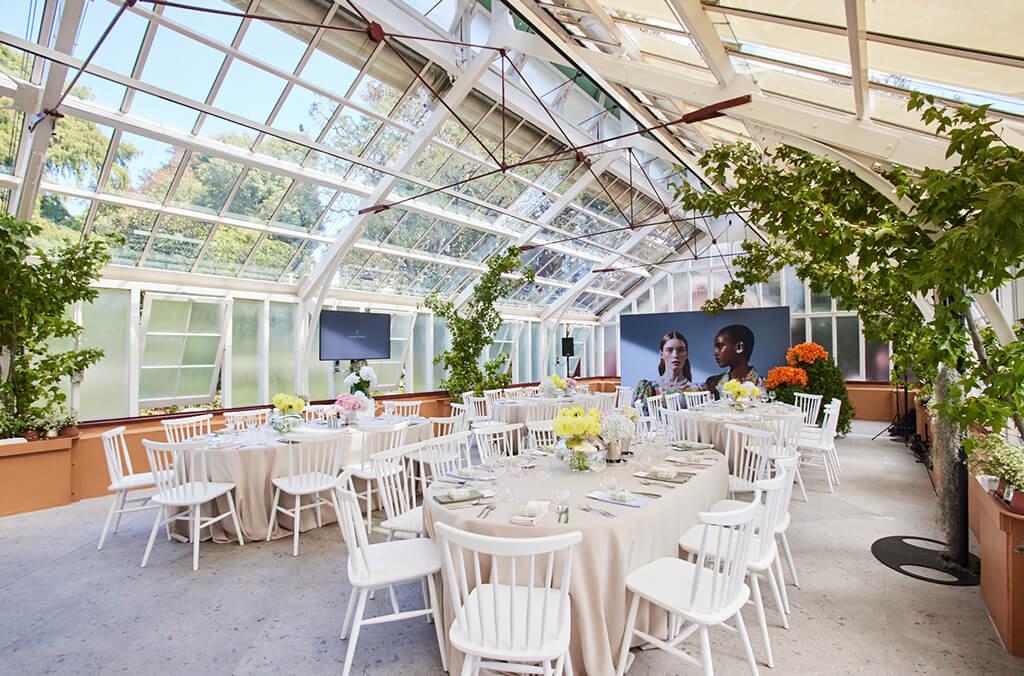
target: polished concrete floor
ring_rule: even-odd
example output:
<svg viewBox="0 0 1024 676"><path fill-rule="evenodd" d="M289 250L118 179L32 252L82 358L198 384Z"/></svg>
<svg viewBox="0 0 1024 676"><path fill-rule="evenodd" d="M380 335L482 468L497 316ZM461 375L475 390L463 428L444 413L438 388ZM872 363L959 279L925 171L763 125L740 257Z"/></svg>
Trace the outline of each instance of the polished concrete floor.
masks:
<svg viewBox="0 0 1024 676"><path fill-rule="evenodd" d="M337 638L348 592L344 568L345 551L335 526L303 534L301 557L292 558L288 541L250 543L245 546L203 544L199 573L191 572L189 547L159 539L147 569L138 568L150 522L149 514L131 515L100 553L94 547L109 502L101 498L36 513L0 518L0 674L159 674L340 673L346 645ZM764 674L1023 674L1024 661L1005 656L976 588L957 588L920 582L888 570L873 559L868 548L878 537L895 534L937 535L935 502L926 472L900 443L868 439L881 426L858 422L853 435L839 442L844 471L841 488L829 496L821 472L805 471L810 503L794 501L791 539L803 586L790 590L793 614L789 631L775 624L770 628L777 666ZM419 620L366 628L361 636L353 674L441 674L432 625ZM712 634L717 674L749 674L735 634L721 631ZM699 672L658 651L640 652L629 674L686 674ZM418 585L399 591L405 607L420 602ZM757 655L761 653L752 607L745 612ZM384 611L387 594L380 594L368 612Z"/></svg>

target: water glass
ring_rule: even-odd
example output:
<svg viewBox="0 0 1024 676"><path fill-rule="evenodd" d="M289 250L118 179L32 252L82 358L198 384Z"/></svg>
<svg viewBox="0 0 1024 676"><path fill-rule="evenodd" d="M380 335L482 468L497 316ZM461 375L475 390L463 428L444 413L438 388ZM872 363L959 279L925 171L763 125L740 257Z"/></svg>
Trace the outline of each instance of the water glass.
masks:
<svg viewBox="0 0 1024 676"><path fill-rule="evenodd" d="M603 490L609 493L614 492L618 487L617 476L613 473L603 473L600 480L600 485Z"/></svg>
<svg viewBox="0 0 1024 676"><path fill-rule="evenodd" d="M556 490L554 495L556 508L565 508L569 506L571 502L572 494L568 488L560 488Z"/></svg>

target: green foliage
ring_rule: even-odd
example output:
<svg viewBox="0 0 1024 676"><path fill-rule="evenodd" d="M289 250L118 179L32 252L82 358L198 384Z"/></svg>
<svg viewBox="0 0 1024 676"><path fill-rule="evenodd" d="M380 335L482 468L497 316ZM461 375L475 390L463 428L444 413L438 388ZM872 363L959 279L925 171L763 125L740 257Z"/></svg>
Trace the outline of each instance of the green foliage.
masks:
<svg viewBox="0 0 1024 676"><path fill-rule="evenodd" d="M997 477L1018 489L1024 489L1024 449L1009 444L997 434L989 434L980 439L976 439L973 448L968 457L968 464L973 472Z"/></svg>
<svg viewBox="0 0 1024 676"><path fill-rule="evenodd" d="M791 404L795 404L795 394L807 391L803 387L793 384L781 384L772 390L776 396L776 400L784 403Z"/></svg>
<svg viewBox="0 0 1024 676"><path fill-rule="evenodd" d="M106 242L92 238L48 252L32 248L30 242L39 232L38 225L0 214L0 288L5 289L0 299L0 346L3 368L0 383L0 406L14 421L6 423L17 432L32 426L50 410L67 400L62 385L63 379L99 360L103 351L95 349L58 351L53 348L54 339L74 339L80 335L82 327L68 317L68 308L73 302L94 300L98 292L89 284L98 278L109 257Z"/></svg>
<svg viewBox="0 0 1024 676"><path fill-rule="evenodd" d="M512 382L506 367L507 355L502 353L480 366L480 360L485 348L490 345L501 325L501 318L495 304L513 291L534 280L535 274L533 270L522 271L522 276L514 279L502 278L521 270L520 251L515 247L509 247L505 252L493 255L487 262L487 270L481 274L467 303L458 309L452 303L432 294L424 301L424 305L446 321L451 337L451 348L435 357L435 362L444 366L446 375L440 385L450 393L453 401L459 401L464 392L474 392L479 396L483 390L509 386Z"/></svg>

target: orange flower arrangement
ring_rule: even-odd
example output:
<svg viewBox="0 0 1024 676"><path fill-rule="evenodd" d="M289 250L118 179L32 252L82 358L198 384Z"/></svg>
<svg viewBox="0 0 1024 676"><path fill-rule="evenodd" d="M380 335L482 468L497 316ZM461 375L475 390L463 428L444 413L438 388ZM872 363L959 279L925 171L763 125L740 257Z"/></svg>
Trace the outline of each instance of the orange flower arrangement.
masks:
<svg viewBox="0 0 1024 676"><path fill-rule="evenodd" d="M803 368L786 366L788 367L776 367L771 369L768 373L765 385L767 389L771 390L783 385L790 385L800 387L806 387L808 383L808 377L806 372Z"/></svg>
<svg viewBox="0 0 1024 676"><path fill-rule="evenodd" d="M819 344L811 342L806 342L797 345L787 350L786 358L787 362L790 366L795 366L800 363L812 364L820 359L828 359L830 354Z"/></svg>

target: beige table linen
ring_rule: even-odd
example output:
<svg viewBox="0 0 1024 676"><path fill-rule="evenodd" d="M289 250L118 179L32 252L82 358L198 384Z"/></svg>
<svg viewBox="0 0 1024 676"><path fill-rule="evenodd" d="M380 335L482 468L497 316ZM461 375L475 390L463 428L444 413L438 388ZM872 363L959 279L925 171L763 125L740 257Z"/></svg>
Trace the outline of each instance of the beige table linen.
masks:
<svg viewBox="0 0 1024 676"><path fill-rule="evenodd" d="M632 474L639 468L632 462L605 470L616 475L619 486L663 495L639 509L586 499L585 494L599 488L599 473L574 474L562 465L556 466L550 480L538 481L533 469L518 477L501 477L501 487L509 486L514 497L510 503L498 503L496 510L485 519L475 519L477 509L450 509L431 499L434 492L448 488L432 487L423 505L427 532L433 537L435 520L469 531L492 536L529 538L580 530L584 539L575 547L570 592L572 603L571 653L575 674L612 675L624 633L627 609L626 574L659 557L678 557L677 540L699 520L697 515L727 494L727 469L724 458L711 467L701 470L687 483L672 489L660 486L643 486ZM572 507L569 524L559 524L553 507L535 527L510 524L510 519L522 504L531 499L552 500L558 488L572 490ZM664 636L667 626L665 611L651 611L642 601L637 627ZM454 618L449 596L442 582L446 634ZM618 514L613 518L585 512L577 507L581 502ZM451 649L449 660L450 673L459 673L463 656Z"/></svg>
<svg viewBox="0 0 1024 676"><path fill-rule="evenodd" d="M724 452L726 447L726 425L731 424L751 427L759 429L763 428L762 415L780 415L801 412L798 407L778 402L749 404L741 411L724 402L717 402L697 409L698 421L698 431L701 442L713 444L715 449Z"/></svg>
<svg viewBox="0 0 1024 676"><path fill-rule="evenodd" d="M208 473L211 481L228 481L235 484L234 501L245 540L266 539L274 488L271 479L288 475L288 445L279 441L277 433L257 431L240 434L237 444L228 436L222 442L232 444L207 450ZM364 436L360 429L368 424L361 420L356 427L344 428L346 434L342 447L342 466L361 462ZM237 535L231 519L225 519L209 527L214 542L237 542ZM431 426L428 420L420 420L409 426L406 437L408 444L430 438ZM293 530L293 520L286 515L279 513L276 527L271 536L275 539L291 536ZM317 527L315 509L303 510L301 530L306 531ZM331 508L320 508L323 524L336 523L336 516ZM216 499L216 513L226 513L228 506L226 496ZM175 532L188 536L188 525L182 521L175 524ZM282 496L284 507L293 508L292 496Z"/></svg>
<svg viewBox="0 0 1024 676"><path fill-rule="evenodd" d="M528 413L531 408L539 404L557 402L560 408L567 408L574 405L574 399L570 397L563 397L555 399L549 398L525 397L524 398L506 399L497 400L492 406L492 419L496 422L508 424L525 423L529 418Z"/></svg>

